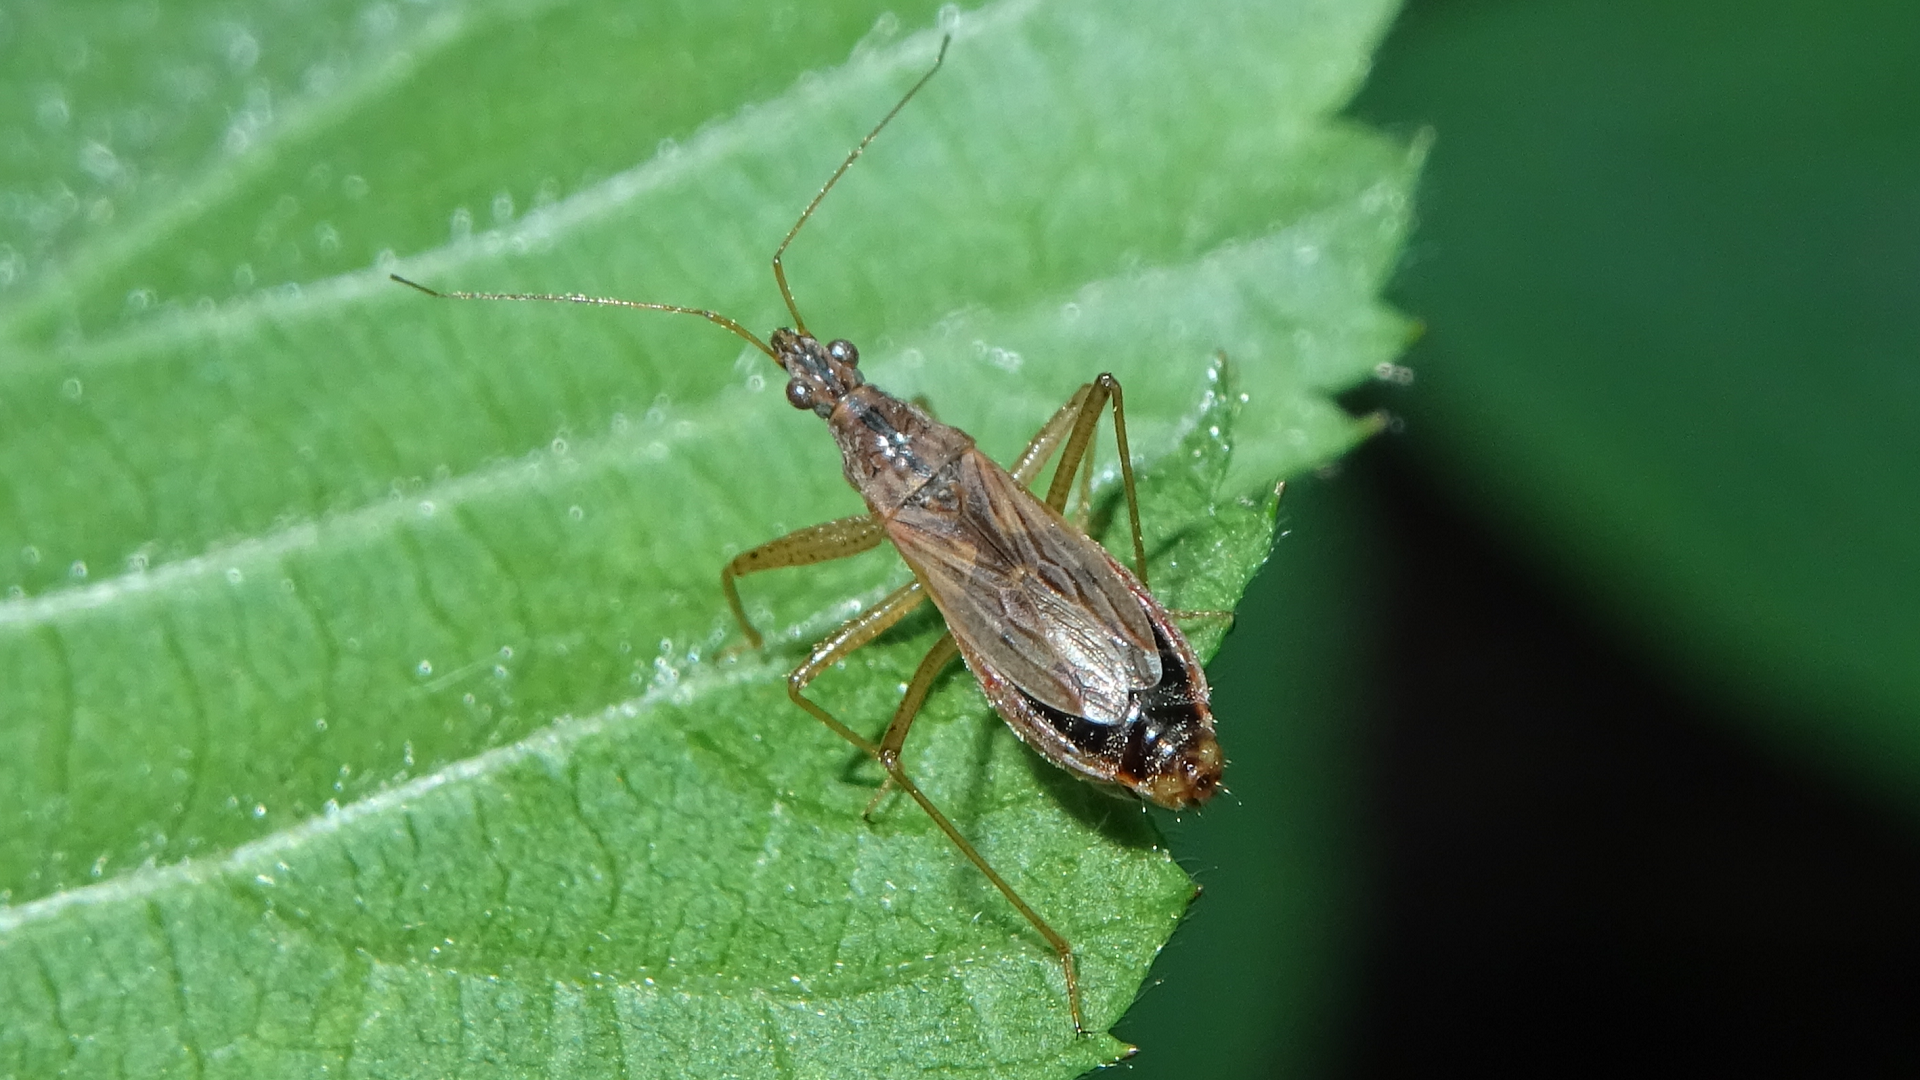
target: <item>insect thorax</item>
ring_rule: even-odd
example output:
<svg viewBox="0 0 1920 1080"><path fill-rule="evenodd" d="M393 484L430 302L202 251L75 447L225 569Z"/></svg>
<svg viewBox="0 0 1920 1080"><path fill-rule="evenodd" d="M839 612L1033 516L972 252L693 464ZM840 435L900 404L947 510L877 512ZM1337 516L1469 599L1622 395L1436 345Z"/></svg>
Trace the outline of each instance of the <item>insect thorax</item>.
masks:
<svg viewBox="0 0 1920 1080"><path fill-rule="evenodd" d="M923 411L868 384L845 395L827 420L842 454L845 476L875 511L888 515L931 484L950 483L953 463L974 444L969 436L926 415Z"/></svg>

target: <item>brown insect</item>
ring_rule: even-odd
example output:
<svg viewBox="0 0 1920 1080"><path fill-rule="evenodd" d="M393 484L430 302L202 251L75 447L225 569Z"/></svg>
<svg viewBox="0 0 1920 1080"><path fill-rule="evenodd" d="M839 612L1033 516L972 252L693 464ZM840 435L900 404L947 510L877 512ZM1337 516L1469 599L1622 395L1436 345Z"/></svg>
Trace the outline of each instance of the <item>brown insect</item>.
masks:
<svg viewBox="0 0 1920 1080"><path fill-rule="evenodd" d="M735 581L749 574L852 556L891 541L915 578L822 640L787 678L792 700L885 768L887 780L868 810L894 785L906 792L1056 951L1063 968L1070 1013L1076 1031L1085 1032L1073 948L1013 888L910 779L899 758L910 727L941 670L958 654L1016 735L1050 761L1089 780L1175 810L1205 802L1218 788L1222 766L1201 665L1170 612L1149 593L1120 384L1108 373L1079 388L1007 469L981 453L970 436L864 381L855 346L844 339L823 343L808 330L786 281L781 256L823 199L876 136L942 66L947 41L932 66L848 155L792 226L771 259L776 282L795 324L762 340L733 320L710 310L581 295L440 292L395 275L395 280L439 298L572 302L692 314L718 324L765 353L786 372L788 402L825 420L842 453L845 476L866 502L870 513L804 528L736 556L721 572L721 585L735 617L754 648L763 642L742 608ZM803 693L825 669L886 631L930 598L948 627L922 660L891 722L877 742L856 732ZM1062 514L1077 475L1090 466L1095 428L1110 400L1137 569L1131 572ZM1062 456L1043 500L1027 489L1056 450Z"/></svg>

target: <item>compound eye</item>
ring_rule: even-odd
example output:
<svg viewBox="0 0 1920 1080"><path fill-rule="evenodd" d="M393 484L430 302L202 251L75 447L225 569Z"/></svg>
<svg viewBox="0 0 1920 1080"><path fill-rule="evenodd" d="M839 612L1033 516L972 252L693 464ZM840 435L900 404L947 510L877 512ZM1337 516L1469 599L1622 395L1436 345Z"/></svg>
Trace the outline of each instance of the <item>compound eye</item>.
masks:
<svg viewBox="0 0 1920 1080"><path fill-rule="evenodd" d="M811 388L797 380L789 382L786 391L786 396L788 400L796 409L809 410L814 407L814 398Z"/></svg>
<svg viewBox="0 0 1920 1080"><path fill-rule="evenodd" d="M833 360L851 366L857 366L858 360L858 351L850 341L839 339L828 343L827 352Z"/></svg>

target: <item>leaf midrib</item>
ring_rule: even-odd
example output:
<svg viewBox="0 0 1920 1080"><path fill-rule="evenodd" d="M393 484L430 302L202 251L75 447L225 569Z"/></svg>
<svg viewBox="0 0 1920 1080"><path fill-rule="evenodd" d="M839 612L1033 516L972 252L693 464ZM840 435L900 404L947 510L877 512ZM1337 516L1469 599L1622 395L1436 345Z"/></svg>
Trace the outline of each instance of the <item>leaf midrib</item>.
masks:
<svg viewBox="0 0 1920 1080"><path fill-rule="evenodd" d="M201 884L275 862L321 838L339 834L367 818L399 810L441 788L491 777L529 760L564 758L574 745L611 731L615 724L650 720L659 707L701 700L710 694L767 679L782 670L777 661L757 661L723 667L708 665L670 685L657 686L584 718L562 714L523 739L448 763L436 770L234 848L218 858L191 856L166 866L140 868L108 881L62 892L12 907L0 907L0 936L49 920L68 910L148 898L171 886ZM670 724L664 727L684 740L684 731Z"/></svg>

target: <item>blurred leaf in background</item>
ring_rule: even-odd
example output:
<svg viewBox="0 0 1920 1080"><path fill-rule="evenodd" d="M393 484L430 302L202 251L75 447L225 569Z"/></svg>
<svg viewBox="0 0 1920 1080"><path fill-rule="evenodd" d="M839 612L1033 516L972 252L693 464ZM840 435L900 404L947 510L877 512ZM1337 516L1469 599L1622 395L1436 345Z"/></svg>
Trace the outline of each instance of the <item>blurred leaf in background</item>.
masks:
<svg viewBox="0 0 1920 1080"><path fill-rule="evenodd" d="M1404 419L1403 435L1362 452L1339 493L1359 504L1379 573L1370 723L1366 953L1342 1056L1349 1075L1913 1075L1919 1070L1920 836L1920 424L1920 96L1912 92L1920 12L1902 3L1459 3L1411 4L1384 44L1354 114L1397 131L1436 131L1409 258L1388 294L1429 327L1408 359L1419 381L1380 399Z"/></svg>
<svg viewBox="0 0 1920 1080"><path fill-rule="evenodd" d="M1166 980L1122 1031L1149 1048L1138 1068L1204 1065L1212 1076L1914 1075L1919 1070L1920 748L1920 395L1920 9L1905 3L1413 1L1384 42L1352 114L1395 131L1435 135L1408 255L1387 294L1427 326L1408 359L1416 381L1365 395L1401 417L1399 432L1362 450L1338 478L1290 487L1289 535L1255 592L1286 602L1230 641L1215 669L1223 691L1284 703L1316 697L1348 727L1291 720L1263 762L1235 754L1251 815L1176 832L1176 846L1211 890L1155 968ZM1293 1008L1279 968L1329 953L1359 964L1313 981L1314 1008ZM1355 865L1348 889L1300 896L1283 867ZM1362 792L1343 822L1313 788Z"/></svg>
<svg viewBox="0 0 1920 1080"><path fill-rule="evenodd" d="M1615 619L1682 678L1737 704L1768 744L1815 759L1920 810L1920 326L1920 106L1910 71L1920 20L1912 4L1689 3L1421 4L1408 12L1358 110L1397 126L1433 124L1441 134L1423 196L1421 236L1395 294L1432 328L1417 354L1421 386L1402 403L1418 457L1446 491L1504 523L1557 576Z"/></svg>
<svg viewBox="0 0 1920 1080"><path fill-rule="evenodd" d="M762 357L700 321L543 306L437 304L385 281L390 267L441 287L566 290L711 306L761 330L784 318L764 261L799 205L954 32L948 67L822 209L786 263L812 324L861 342L877 383L917 394L1005 458L1089 375L1111 369L1124 380L1160 584L1177 607L1230 607L1268 551L1275 481L1331 462L1367 429L1330 400L1395 357L1409 327L1373 297L1396 260L1420 154L1337 118L1392 12L1386 3L1203 4L1001 3L970 10L574 3L17 5L0 14L6 140L0 181L0 919L0 1071L17 1073L503 1075L1073 1075L1124 1050L1068 1031L1055 961L922 818L896 809L861 823L875 780L783 698L778 676L819 633L902 575L881 557L748 583L749 610L778 633L766 656L715 661L733 635L714 577L739 548L857 508L829 441L784 403ZM1115 1022L1192 891L1144 817L1033 762L956 674L915 732L911 767L1081 950L1092 1020ZM1274 809L1258 746L1293 745L1294 859L1261 881L1288 896L1283 918L1242 921L1246 975L1311 1031L1341 951L1318 927L1351 875L1339 833L1348 799L1323 694L1230 718L1224 738L1246 774L1243 819ZM829 675L827 704L877 725L936 628L923 620ZM1331 584L1297 590L1309 626L1339 598ZM1233 358L1230 393L1210 377L1217 350Z"/></svg>

